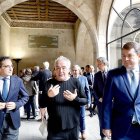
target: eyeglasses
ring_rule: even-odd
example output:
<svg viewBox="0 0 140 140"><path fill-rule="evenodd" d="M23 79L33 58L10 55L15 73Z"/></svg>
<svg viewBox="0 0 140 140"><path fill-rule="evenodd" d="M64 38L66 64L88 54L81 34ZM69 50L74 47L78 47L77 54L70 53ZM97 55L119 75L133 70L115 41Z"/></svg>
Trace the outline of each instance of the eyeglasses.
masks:
<svg viewBox="0 0 140 140"><path fill-rule="evenodd" d="M4 68L10 68L8 69L12 68L13 70L14 66L12 65L2 65L4 66L0 66Z"/></svg>

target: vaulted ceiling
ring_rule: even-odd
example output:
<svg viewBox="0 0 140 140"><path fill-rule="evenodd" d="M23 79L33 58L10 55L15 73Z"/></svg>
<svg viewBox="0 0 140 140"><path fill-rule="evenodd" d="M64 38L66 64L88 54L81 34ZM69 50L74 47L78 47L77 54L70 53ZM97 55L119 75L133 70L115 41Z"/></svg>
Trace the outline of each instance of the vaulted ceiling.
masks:
<svg viewBox="0 0 140 140"><path fill-rule="evenodd" d="M32 22L34 22L34 24L38 22L49 22L47 21L56 22L62 22L71 23L75 23L78 18L73 12L64 6L58 3L54 2L51 0L30 0L16 5L8 10L4 13L2 15L10 25L11 26L15 26L14 22L15 23L20 23L21 25L26 24Z"/></svg>

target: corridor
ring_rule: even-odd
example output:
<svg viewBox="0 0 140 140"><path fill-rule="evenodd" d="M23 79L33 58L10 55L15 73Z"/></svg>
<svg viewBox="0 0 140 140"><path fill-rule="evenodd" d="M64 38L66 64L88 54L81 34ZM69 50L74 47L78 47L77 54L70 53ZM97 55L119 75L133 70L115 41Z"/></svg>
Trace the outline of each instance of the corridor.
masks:
<svg viewBox="0 0 140 140"><path fill-rule="evenodd" d="M21 120L21 124L20 131L19 140L46 140L46 136L42 136L40 132L39 131L39 127L41 122L37 120L40 118L38 116L35 120L31 120L27 121L26 119L22 118ZM87 140L100 140L99 131L98 120L98 116L96 115L95 114L92 118L88 116L89 114L88 110L86 113L86 126L87 130L86 130L88 138Z"/></svg>

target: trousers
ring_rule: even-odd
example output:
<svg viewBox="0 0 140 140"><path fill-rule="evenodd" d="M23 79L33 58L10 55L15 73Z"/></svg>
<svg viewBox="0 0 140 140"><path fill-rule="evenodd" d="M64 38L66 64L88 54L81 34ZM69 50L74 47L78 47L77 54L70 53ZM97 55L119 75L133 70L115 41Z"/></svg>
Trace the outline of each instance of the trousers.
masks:
<svg viewBox="0 0 140 140"><path fill-rule="evenodd" d="M49 127L48 130L48 135L47 140L78 140L79 132L79 127L74 127L74 128L66 130L62 130L58 132L56 132L54 133L49 130Z"/></svg>
<svg viewBox="0 0 140 140"><path fill-rule="evenodd" d="M20 129L15 129L13 126L10 115L8 112L5 116L3 123L3 125L1 129L0 130L0 140L18 140L19 130Z"/></svg>

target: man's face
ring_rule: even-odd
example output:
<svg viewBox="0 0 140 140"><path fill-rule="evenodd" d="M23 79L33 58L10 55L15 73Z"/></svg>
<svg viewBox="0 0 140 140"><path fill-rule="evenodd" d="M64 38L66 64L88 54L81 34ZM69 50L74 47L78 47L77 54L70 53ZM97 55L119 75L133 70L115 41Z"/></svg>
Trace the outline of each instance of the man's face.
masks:
<svg viewBox="0 0 140 140"><path fill-rule="evenodd" d="M78 67L73 67L72 69L72 73L74 77L78 77L80 74L80 69L79 71Z"/></svg>
<svg viewBox="0 0 140 140"><path fill-rule="evenodd" d="M6 77L7 76L11 76L13 72L13 67L12 63L10 59L5 59L7 60L2 61L2 64L0 68L0 76Z"/></svg>
<svg viewBox="0 0 140 140"><path fill-rule="evenodd" d="M98 60L97 59L96 64L97 66L100 71L104 71L106 66L105 64Z"/></svg>
<svg viewBox="0 0 140 140"><path fill-rule="evenodd" d="M122 62L125 67L129 69L134 68L137 64L138 66L140 55L137 54L133 48L129 50L123 49L122 52Z"/></svg>
<svg viewBox="0 0 140 140"><path fill-rule="evenodd" d="M70 74L69 76L70 70L66 61L61 61L63 60L59 61L56 63L55 70L55 75L57 80L60 81L65 81L69 78Z"/></svg>

